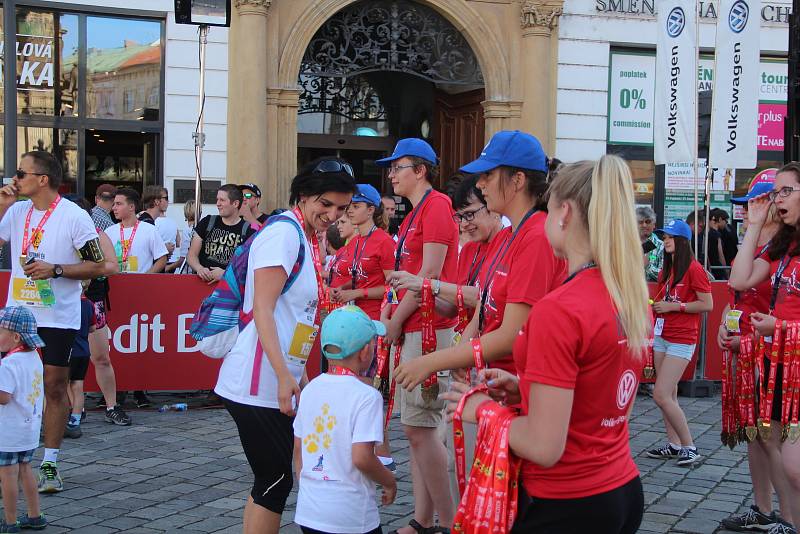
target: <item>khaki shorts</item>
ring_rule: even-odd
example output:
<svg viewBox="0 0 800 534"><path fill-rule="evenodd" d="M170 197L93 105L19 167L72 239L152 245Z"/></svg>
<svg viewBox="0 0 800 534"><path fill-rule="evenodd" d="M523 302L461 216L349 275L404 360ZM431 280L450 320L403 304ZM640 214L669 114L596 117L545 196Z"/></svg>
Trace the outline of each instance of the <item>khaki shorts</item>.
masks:
<svg viewBox="0 0 800 534"><path fill-rule="evenodd" d="M427 403L422 396L421 384L409 393L402 388L398 387L401 423L410 426L430 428L436 428L440 426L443 420L445 401L436 399ZM401 355L401 363L417 358L422 356L421 332L411 332L405 334ZM440 349L451 347L454 333L454 328L436 330L437 346ZM438 376L439 391L444 392L449 388L449 376Z"/></svg>

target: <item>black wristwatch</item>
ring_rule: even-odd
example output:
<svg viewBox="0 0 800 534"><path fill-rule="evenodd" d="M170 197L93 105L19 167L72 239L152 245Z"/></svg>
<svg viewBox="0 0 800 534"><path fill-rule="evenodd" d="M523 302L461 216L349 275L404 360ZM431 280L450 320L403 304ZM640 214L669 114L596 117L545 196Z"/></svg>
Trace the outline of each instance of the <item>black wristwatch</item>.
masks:
<svg viewBox="0 0 800 534"><path fill-rule="evenodd" d="M54 267L54 274L53 278L60 278L63 274L63 267L59 264L55 264Z"/></svg>

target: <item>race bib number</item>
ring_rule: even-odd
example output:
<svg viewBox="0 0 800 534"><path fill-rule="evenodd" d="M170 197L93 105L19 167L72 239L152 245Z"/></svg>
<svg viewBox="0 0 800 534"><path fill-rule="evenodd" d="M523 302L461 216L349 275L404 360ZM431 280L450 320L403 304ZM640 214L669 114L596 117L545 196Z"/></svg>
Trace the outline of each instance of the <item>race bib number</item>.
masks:
<svg viewBox="0 0 800 534"><path fill-rule="evenodd" d="M125 273L138 273L138 258L135 256L129 256L125 262L120 262L120 272Z"/></svg>
<svg viewBox="0 0 800 534"><path fill-rule="evenodd" d="M310 354L318 332L318 327L302 323L298 323L294 331L287 355L290 362L295 364L304 366Z"/></svg>
<svg viewBox="0 0 800 534"><path fill-rule="evenodd" d="M659 336L662 334L664 325L664 318L657 318L654 325L654 335Z"/></svg>
<svg viewBox="0 0 800 534"><path fill-rule="evenodd" d="M55 303L55 297L49 280L39 280L35 281L28 278L18 278L14 277L12 287L12 296L15 301L25 306L43 308L52 307Z"/></svg>
<svg viewBox="0 0 800 534"><path fill-rule="evenodd" d="M726 315L725 322L726 330L731 333L740 333L740 322L743 312L740 310L729 310Z"/></svg>

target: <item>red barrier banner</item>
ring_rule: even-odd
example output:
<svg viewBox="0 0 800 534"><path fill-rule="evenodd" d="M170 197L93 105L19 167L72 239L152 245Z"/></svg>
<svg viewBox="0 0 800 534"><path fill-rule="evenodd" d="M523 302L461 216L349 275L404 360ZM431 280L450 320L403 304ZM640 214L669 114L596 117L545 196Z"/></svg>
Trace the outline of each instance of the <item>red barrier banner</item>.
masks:
<svg viewBox="0 0 800 534"><path fill-rule="evenodd" d="M189 334L191 321L201 302L214 289L193 275L127 274L111 277L110 308L108 315L110 353L119 390L192 390L211 389L215 385L222 360L209 359L197 350L195 341ZM4 270L0 275L0 302L5 302L10 273ZM93 366L86 375L85 391L98 391ZM318 374L318 350L317 355L317 361L311 362L315 352L309 360L309 374Z"/></svg>
<svg viewBox="0 0 800 534"><path fill-rule="evenodd" d="M211 389L215 384L222 360L213 360L201 354L189 332L192 318L203 299L214 289L193 275L126 274L111 277L111 308L108 314L110 352L119 390L192 390ZM711 288L715 306L708 318L705 379L721 380L721 352L716 343L717 331L728 296L727 283L714 281ZM319 349L316 345L306 366L309 378L319 374ZM10 272L0 270L0 302L5 302ZM93 369L86 374L85 391L98 391ZM693 378L696 362L696 356L683 376L684 381Z"/></svg>

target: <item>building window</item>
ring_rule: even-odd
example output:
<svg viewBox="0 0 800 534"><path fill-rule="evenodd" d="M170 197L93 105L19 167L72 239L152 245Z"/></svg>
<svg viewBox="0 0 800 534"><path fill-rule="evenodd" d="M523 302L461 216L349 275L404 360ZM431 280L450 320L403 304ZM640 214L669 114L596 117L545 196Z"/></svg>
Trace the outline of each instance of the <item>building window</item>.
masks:
<svg viewBox="0 0 800 534"><path fill-rule="evenodd" d="M95 10L69 12L45 8L19 7L16 11L17 48L14 52L17 83L17 141L15 149L18 156L30 150L46 150L58 156L64 170L64 181L60 189L62 193L82 193L90 198L99 184L105 182L128 185L141 191L145 185L162 182L160 176L163 123L160 108L163 85L162 67L164 20L115 16L104 16ZM0 90L0 141L7 144L2 96ZM0 39L0 63L5 56ZM0 33L2 33L2 7L0 7ZM0 150L0 172L4 165Z"/></svg>
<svg viewBox="0 0 800 534"><path fill-rule="evenodd" d="M87 17L87 101L89 117L135 120L158 120L162 54L160 22L106 17ZM156 98L145 103L142 98L137 101L136 94L140 89L145 94L154 94Z"/></svg>

